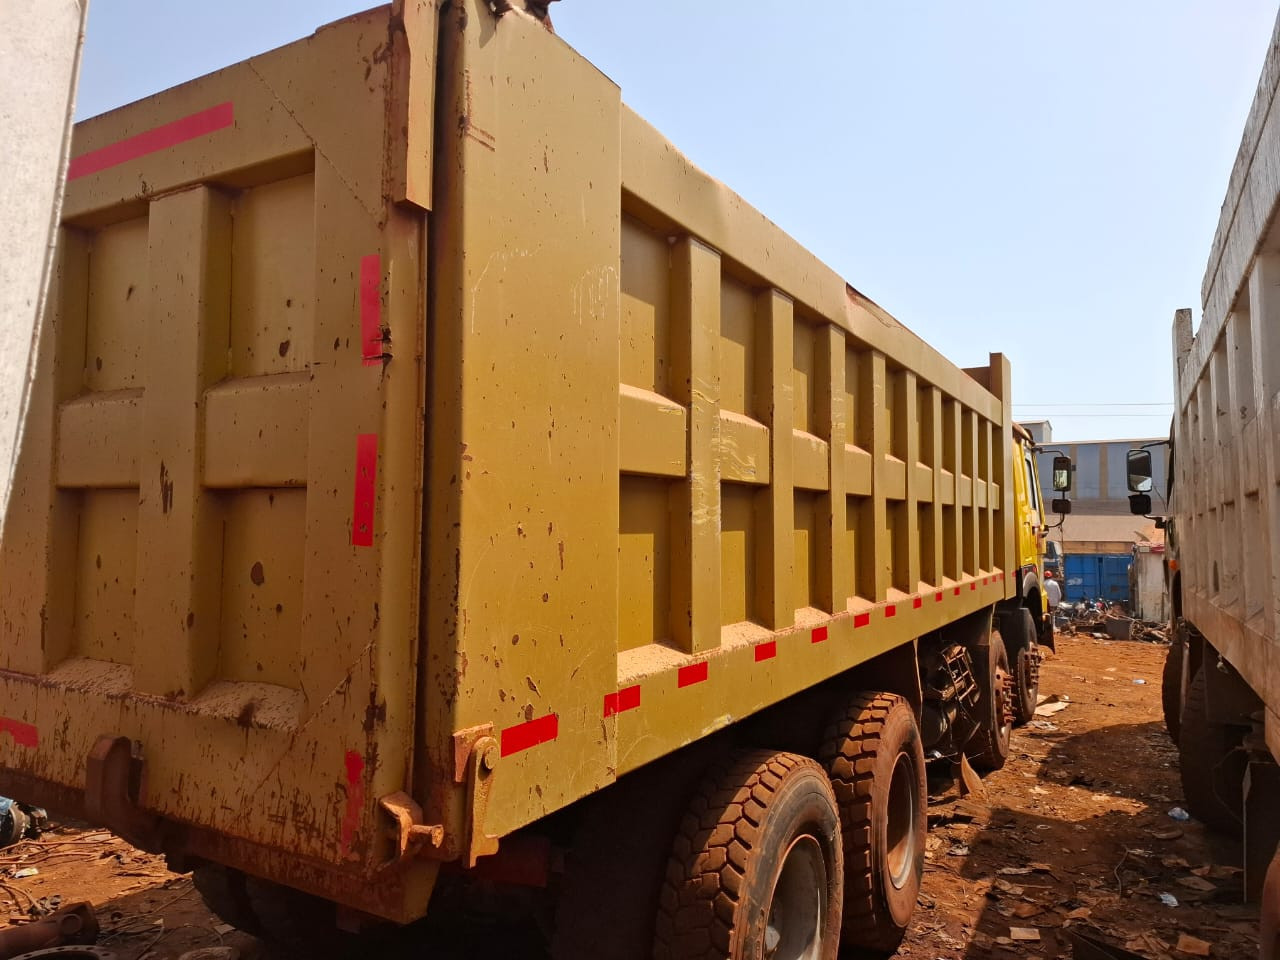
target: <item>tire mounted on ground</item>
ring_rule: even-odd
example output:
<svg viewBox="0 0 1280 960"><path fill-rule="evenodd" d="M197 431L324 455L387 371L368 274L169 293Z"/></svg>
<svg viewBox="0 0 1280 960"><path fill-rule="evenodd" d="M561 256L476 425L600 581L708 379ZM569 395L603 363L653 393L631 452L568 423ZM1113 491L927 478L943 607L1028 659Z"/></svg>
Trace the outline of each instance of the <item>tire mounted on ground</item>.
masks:
<svg viewBox="0 0 1280 960"><path fill-rule="evenodd" d="M896 694L868 692L855 695L826 732L820 757L830 776L840 810L844 846L845 894L842 929L842 943L887 956L898 948L915 907L924 868L927 799L924 757L919 729L910 703Z"/></svg>
<svg viewBox="0 0 1280 960"><path fill-rule="evenodd" d="M986 644L976 647L973 668L979 691L976 713L979 725L969 740L966 751L974 767L986 773L1002 768L1008 756L1014 716L1013 700L1013 682L1006 647L999 633L993 629Z"/></svg>
<svg viewBox="0 0 1280 960"><path fill-rule="evenodd" d="M693 796L673 844L657 917L654 953L655 960L751 960L760 956L787 960L836 960L843 895L843 871L839 816L827 772L813 760L795 754L758 750L736 753L714 766Z"/></svg>
<svg viewBox="0 0 1280 960"><path fill-rule="evenodd" d="M1207 826L1225 834L1238 837L1242 834L1243 796L1243 777L1247 759L1240 748L1245 732L1244 728L1208 720L1206 710L1206 682L1203 667L1190 682L1179 725L1179 768L1187 810Z"/></svg>

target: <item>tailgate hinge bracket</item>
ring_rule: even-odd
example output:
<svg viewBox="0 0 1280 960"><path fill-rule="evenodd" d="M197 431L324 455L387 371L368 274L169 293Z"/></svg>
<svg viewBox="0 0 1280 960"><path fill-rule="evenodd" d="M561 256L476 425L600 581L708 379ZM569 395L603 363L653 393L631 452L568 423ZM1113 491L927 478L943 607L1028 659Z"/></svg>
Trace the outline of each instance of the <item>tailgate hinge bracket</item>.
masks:
<svg viewBox="0 0 1280 960"><path fill-rule="evenodd" d="M138 802L141 791L144 763L140 744L124 736L102 735L97 739L86 761L85 810L89 821L107 828L138 848L151 853L162 853L163 820L155 815L142 810Z"/></svg>

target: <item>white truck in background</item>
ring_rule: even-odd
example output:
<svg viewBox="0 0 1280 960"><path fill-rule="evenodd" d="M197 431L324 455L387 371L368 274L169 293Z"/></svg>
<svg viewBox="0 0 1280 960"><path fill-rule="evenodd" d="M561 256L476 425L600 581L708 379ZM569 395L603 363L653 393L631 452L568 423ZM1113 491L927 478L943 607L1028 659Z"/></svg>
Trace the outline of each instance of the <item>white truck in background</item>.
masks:
<svg viewBox="0 0 1280 960"><path fill-rule="evenodd" d="M1191 310L1176 312L1173 333L1175 410L1168 450L1169 476L1166 560L1174 638L1164 677L1165 721L1178 744L1186 804L1191 813L1212 828L1244 836L1246 895L1262 898L1262 958L1280 959L1280 764L1280 649L1277 645L1277 622L1280 618L1280 221L1280 120L1271 106L1280 83L1280 26L1278 22L1227 190L1202 287L1202 319L1193 336ZM1130 451L1128 471L1133 513L1151 514L1151 450Z"/></svg>

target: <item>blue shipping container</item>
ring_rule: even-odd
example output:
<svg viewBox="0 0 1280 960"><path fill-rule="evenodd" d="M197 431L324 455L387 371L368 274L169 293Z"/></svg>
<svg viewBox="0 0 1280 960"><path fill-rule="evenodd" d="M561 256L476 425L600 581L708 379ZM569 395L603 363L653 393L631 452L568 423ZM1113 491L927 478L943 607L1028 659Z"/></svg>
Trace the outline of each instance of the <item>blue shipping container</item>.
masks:
<svg viewBox="0 0 1280 960"><path fill-rule="evenodd" d="M1109 602L1127 603L1130 598L1128 573L1131 562L1130 554L1114 554L1092 555L1067 554L1065 561L1064 599L1070 601L1101 598Z"/></svg>

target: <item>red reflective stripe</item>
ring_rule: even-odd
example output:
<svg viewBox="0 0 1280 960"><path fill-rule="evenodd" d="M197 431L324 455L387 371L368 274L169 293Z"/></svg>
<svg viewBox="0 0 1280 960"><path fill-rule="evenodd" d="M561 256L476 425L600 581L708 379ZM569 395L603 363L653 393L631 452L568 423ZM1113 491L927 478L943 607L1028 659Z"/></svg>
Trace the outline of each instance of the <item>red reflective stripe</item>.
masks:
<svg viewBox="0 0 1280 960"><path fill-rule="evenodd" d="M24 722L0 716L0 733L5 732L9 733L16 745L33 749L38 747L39 741L39 731L34 725Z"/></svg>
<svg viewBox="0 0 1280 960"><path fill-rule="evenodd" d="M955 596L959 596L961 592L961 588L957 585L954 589L954 594Z"/></svg>
<svg viewBox="0 0 1280 960"><path fill-rule="evenodd" d="M943 593L938 591L935 597L935 602L941 602L943 598Z"/></svg>
<svg viewBox="0 0 1280 960"><path fill-rule="evenodd" d="M891 618L896 616L896 605L889 604L885 608L885 618Z"/></svg>
<svg viewBox="0 0 1280 960"><path fill-rule="evenodd" d="M825 641L828 637L828 629L825 627L814 628L811 634L811 643L820 643Z"/></svg>
<svg viewBox="0 0 1280 960"><path fill-rule="evenodd" d="M977 585L976 581L970 581L970 590L972 591L976 590Z"/></svg>
<svg viewBox="0 0 1280 960"><path fill-rule="evenodd" d="M346 805L344 815L340 825L340 849L345 858L349 852L363 812L365 791L363 776L366 761L358 751L348 749L344 758L346 777Z"/></svg>
<svg viewBox="0 0 1280 960"><path fill-rule="evenodd" d="M679 669L677 680L679 689L681 688L703 682L708 678L708 661L703 661L698 663L688 665Z"/></svg>
<svg viewBox="0 0 1280 960"><path fill-rule="evenodd" d="M754 652L755 661L760 662L775 658L776 657L777 649L776 641L769 641L760 644L755 647Z"/></svg>
<svg viewBox="0 0 1280 960"><path fill-rule="evenodd" d="M373 540L374 509L378 439L377 434L360 434L357 438L351 542L353 546L372 546Z"/></svg>
<svg viewBox="0 0 1280 960"><path fill-rule="evenodd" d="M922 607L923 601L921 597L914 597L913 600L913 609L918 609Z"/></svg>
<svg viewBox="0 0 1280 960"><path fill-rule="evenodd" d="M226 102L73 158L68 167L68 180L74 180L231 126L234 122L233 102Z"/></svg>
<svg viewBox="0 0 1280 960"><path fill-rule="evenodd" d="M556 739L558 735L558 715L553 713L503 730L500 736L500 755L504 757Z"/></svg>
<svg viewBox="0 0 1280 960"><path fill-rule="evenodd" d="M867 626L870 622L870 612L866 613L860 613L855 615L854 622L854 626L855 628Z"/></svg>
<svg viewBox="0 0 1280 960"><path fill-rule="evenodd" d="M364 366L377 365L381 363L383 354L383 340L381 316L381 259L378 254L363 256L360 263L360 306L362 357Z"/></svg>
<svg viewBox="0 0 1280 960"><path fill-rule="evenodd" d="M603 714L606 718L625 711L639 707L641 702L641 687L636 684L605 696L604 701Z"/></svg>

